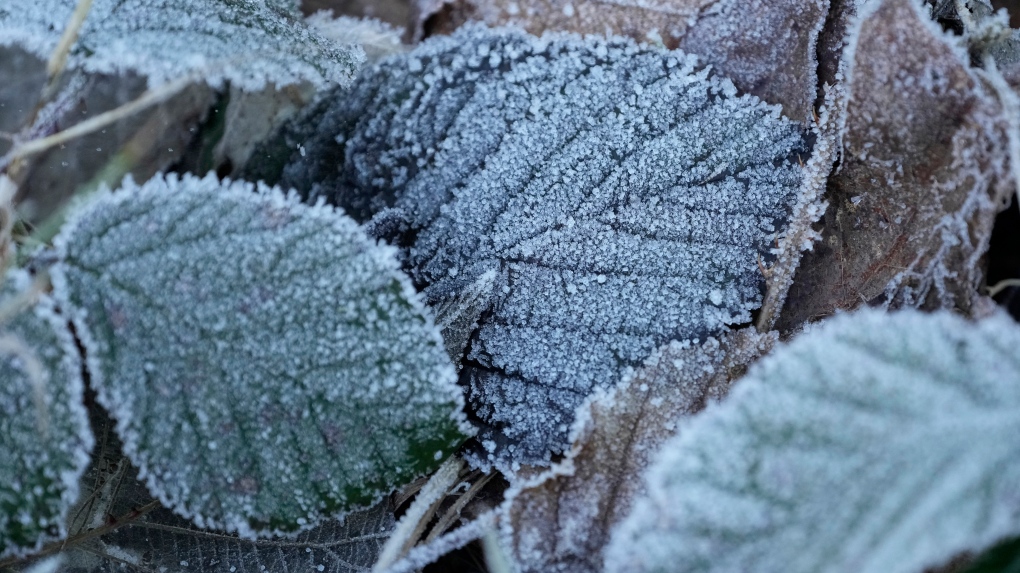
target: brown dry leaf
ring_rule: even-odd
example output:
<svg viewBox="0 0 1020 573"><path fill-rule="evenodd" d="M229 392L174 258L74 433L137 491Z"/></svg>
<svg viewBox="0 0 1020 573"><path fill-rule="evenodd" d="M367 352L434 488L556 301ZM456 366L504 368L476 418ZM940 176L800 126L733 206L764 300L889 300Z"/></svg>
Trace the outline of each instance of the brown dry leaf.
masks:
<svg viewBox="0 0 1020 573"><path fill-rule="evenodd" d="M635 495L643 488L643 472L662 443L673 435L678 421L702 409L707 401L724 397L732 381L743 375L746 365L770 349L776 338L749 328L698 344L673 342L663 348L632 377L609 392L595 396L581 408L572 447L565 460L542 475L511 488L500 511L502 543L521 571L589 572L602 570L602 548L607 544L611 527L628 513Z"/></svg>
<svg viewBox="0 0 1020 573"><path fill-rule="evenodd" d="M1009 169L1008 118L985 72L970 67L968 54L959 41L941 31L916 0L882 0L866 5L851 32L845 60L846 117L842 131L842 166L830 177L826 197L830 203L823 219L822 239L805 255L781 316L780 330L792 330L804 322L864 303L881 303L893 307L956 308L970 313L983 278L979 257L986 251L995 214L1005 206L1014 185Z"/></svg>
<svg viewBox="0 0 1020 573"><path fill-rule="evenodd" d="M770 103L782 105L785 114L794 119L804 121L810 118L817 87L817 67L815 46L828 12L829 0L775 2L766 0L580 0L417 0L420 27L430 34L448 34L467 21L480 20L491 26L510 24L519 26L536 35L552 30L591 34L619 34L696 54L732 80L739 90L753 94Z"/></svg>

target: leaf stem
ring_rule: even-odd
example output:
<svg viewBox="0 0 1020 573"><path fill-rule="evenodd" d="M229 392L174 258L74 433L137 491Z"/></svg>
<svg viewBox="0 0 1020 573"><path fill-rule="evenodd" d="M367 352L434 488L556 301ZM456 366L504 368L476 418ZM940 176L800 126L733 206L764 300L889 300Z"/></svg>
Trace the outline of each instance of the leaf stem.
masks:
<svg viewBox="0 0 1020 573"><path fill-rule="evenodd" d="M54 94L57 88L57 81L65 67L70 49L78 37L79 32L91 8L92 0L79 0L68 24L65 28L58 44L47 64L47 74L49 78L42 100L46 101Z"/></svg>
<svg viewBox="0 0 1020 573"><path fill-rule="evenodd" d="M376 573L384 571L404 554L408 546L416 541L415 533L418 529L419 523L429 518L434 512L434 508L457 479L463 466L463 462L455 456L451 456L440 467L424 486L396 527L384 546L372 571Z"/></svg>

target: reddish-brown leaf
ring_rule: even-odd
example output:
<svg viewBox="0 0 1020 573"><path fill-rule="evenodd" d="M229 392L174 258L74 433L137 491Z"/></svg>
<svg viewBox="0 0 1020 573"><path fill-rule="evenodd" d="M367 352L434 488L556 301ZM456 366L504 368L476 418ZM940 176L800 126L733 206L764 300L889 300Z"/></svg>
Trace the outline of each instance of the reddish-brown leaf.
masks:
<svg viewBox="0 0 1020 573"><path fill-rule="evenodd" d="M780 330L789 330L809 320L866 303L882 303L894 307L956 308L970 313L983 280L980 259L986 250L994 218L1015 187L1009 171L1008 117L985 73L970 67L968 54L958 40L940 30L917 0L885 0L867 5L851 33L844 61L846 116L842 132L842 164L829 180L826 198L829 204L823 220L822 238L803 259L780 320Z"/></svg>

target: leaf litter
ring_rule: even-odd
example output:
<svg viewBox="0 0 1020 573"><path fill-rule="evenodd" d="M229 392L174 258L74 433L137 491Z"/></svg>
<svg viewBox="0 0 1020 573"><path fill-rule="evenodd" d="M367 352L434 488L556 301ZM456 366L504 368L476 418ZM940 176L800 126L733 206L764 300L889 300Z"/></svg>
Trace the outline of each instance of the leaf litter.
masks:
<svg viewBox="0 0 1020 573"><path fill-rule="evenodd" d="M895 307L954 308L970 313L984 279L980 260L986 251L996 213L1006 206L1017 185L1010 165L1009 134L1012 122L989 79L991 73L973 67L961 41L944 33L925 13L925 9L912 0L884 0L865 5L852 27L844 63L846 106L841 134L842 148L840 168L830 177L825 197L829 205L821 224L821 238L803 258L778 327L785 332L809 320L866 303Z"/></svg>
<svg viewBox="0 0 1020 573"><path fill-rule="evenodd" d="M712 65L716 72L730 79L740 91L755 95L769 103L781 105L785 114L796 121L810 120L817 89L816 43L829 10L829 0L810 0L806 2L751 0L672 0L638 1L517 0L512 2L496 0L417 0L421 28L431 35L448 34L470 21L480 20L490 26L517 25L537 36L548 31L574 32L579 34L619 35L697 55L704 64Z"/></svg>
<svg viewBox="0 0 1020 573"><path fill-rule="evenodd" d="M329 520L295 537L276 537L256 540L200 529L157 503L138 478L137 470L121 452L121 444L114 431L114 423L99 407L92 407L92 424L100 443L93 454L92 462L81 482L82 495L71 516L68 542L61 547L62 571L70 573L154 572L262 573L266 571L304 573L321 571L329 573L359 573L368 571L394 524L393 512L387 499L365 510L347 515L343 520Z"/></svg>

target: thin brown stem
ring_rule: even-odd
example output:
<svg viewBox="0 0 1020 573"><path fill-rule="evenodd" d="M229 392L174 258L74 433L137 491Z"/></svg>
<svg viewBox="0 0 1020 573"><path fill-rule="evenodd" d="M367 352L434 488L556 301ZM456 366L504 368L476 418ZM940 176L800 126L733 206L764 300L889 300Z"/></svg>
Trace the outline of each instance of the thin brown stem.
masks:
<svg viewBox="0 0 1020 573"><path fill-rule="evenodd" d="M69 546L73 546L94 538L102 536L125 525L130 525L143 516L160 506L159 500L154 500L142 506L113 519L110 523L97 527L69 537L63 540L53 542L43 546L40 551L34 553L31 557L36 558L57 553ZM19 562L22 558L14 557L10 557L0 560L0 568L9 567Z"/></svg>
<svg viewBox="0 0 1020 573"><path fill-rule="evenodd" d="M476 482L461 496L456 500L440 519L436 525L430 532L424 542L426 544L431 542L442 534L446 532L455 520L459 518L462 510L478 493L491 479L496 474L490 473L484 476Z"/></svg>

